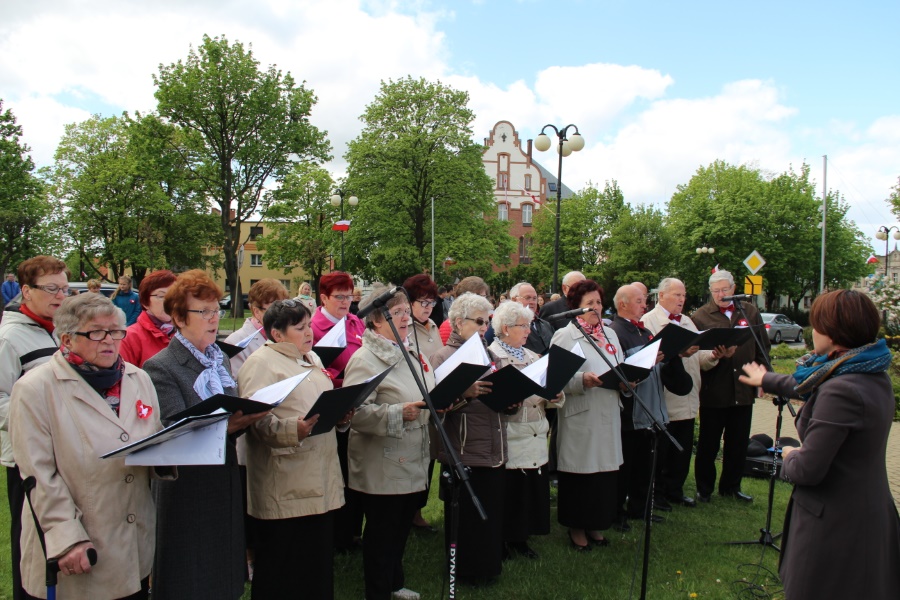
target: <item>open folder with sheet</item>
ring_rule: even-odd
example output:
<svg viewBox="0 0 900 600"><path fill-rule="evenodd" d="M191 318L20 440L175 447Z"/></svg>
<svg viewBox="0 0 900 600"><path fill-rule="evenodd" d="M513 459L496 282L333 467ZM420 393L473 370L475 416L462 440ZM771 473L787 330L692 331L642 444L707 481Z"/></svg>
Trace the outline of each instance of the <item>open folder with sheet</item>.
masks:
<svg viewBox="0 0 900 600"><path fill-rule="evenodd" d="M571 352L559 346L554 345L550 347L550 351L538 360L522 369L521 372L543 388L537 395L549 400L553 399L561 392L578 370L585 363L586 359L579 345L575 345Z"/></svg>
<svg viewBox="0 0 900 600"><path fill-rule="evenodd" d="M310 434L312 436L322 434L332 430L343 417L351 410L358 408L384 379L387 375L396 365L392 365L380 373L360 383L330 390L321 393L314 404L307 413L303 420L307 420L318 414L319 418Z"/></svg>
<svg viewBox="0 0 900 600"><path fill-rule="evenodd" d="M216 344L229 359L244 351L255 337L263 335L262 333L262 329L258 329L241 340L233 344L222 341L217 341Z"/></svg>
<svg viewBox="0 0 900 600"><path fill-rule="evenodd" d="M660 339L656 339L636 352L627 357L625 361L616 365L629 382L640 382L648 377L655 364L661 345ZM618 389L620 381L618 377L609 372L609 366L603 363L604 370L596 374L602 378L602 387L610 389Z"/></svg>
<svg viewBox="0 0 900 600"><path fill-rule="evenodd" d="M319 357L325 367L329 367L334 360L347 348L346 327L346 317L339 320L319 341L312 349Z"/></svg>
<svg viewBox="0 0 900 600"><path fill-rule="evenodd" d="M751 332L749 327L724 328L715 328L706 330L702 332L695 332L674 323L670 323L661 329L653 339L662 341L661 349L664 354L666 361L694 346L699 346L701 350L711 350L719 346L731 347L741 345L751 338Z"/></svg>
<svg viewBox="0 0 900 600"><path fill-rule="evenodd" d="M186 417L210 414L221 409L229 413L234 413L240 410L246 415L270 410L278 405L308 376L311 371L308 371L275 383L260 389L248 399L226 394L216 394L193 406L172 416L170 420L178 420Z"/></svg>
<svg viewBox="0 0 900 600"><path fill-rule="evenodd" d="M124 455L126 466L221 465L225 463L226 442L229 413L218 413L184 418L154 434L101 456L107 458Z"/></svg>

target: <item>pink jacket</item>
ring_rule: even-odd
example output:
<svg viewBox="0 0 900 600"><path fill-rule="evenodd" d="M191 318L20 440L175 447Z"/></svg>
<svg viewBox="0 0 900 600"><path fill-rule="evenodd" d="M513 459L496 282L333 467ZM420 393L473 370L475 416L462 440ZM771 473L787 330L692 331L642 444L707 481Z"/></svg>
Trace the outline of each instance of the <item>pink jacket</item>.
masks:
<svg viewBox="0 0 900 600"><path fill-rule="evenodd" d="M343 377L339 377L353 354L362 346L362 336L365 331L365 325L359 318L349 313L346 318L346 329L347 347L331 364L326 370L330 373L335 388L342 387ZM314 343L316 343L333 328L334 324L326 315L322 314L322 307L318 307L311 320L311 324L314 335Z"/></svg>

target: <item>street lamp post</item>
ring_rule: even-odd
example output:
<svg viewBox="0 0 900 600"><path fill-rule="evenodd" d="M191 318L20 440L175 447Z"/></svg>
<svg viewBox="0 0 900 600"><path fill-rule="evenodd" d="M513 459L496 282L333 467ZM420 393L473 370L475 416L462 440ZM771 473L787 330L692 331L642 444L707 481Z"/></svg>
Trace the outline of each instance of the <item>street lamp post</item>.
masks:
<svg viewBox="0 0 900 600"><path fill-rule="evenodd" d="M705 242L702 246L696 248L696 252L698 256L702 256L707 255L712 256L715 252L715 248L707 245ZM704 296L705 298L705 293Z"/></svg>
<svg viewBox="0 0 900 600"><path fill-rule="evenodd" d="M580 134L576 125L570 124L560 129L551 124L547 124L542 129L540 134L536 137L534 145L536 149L542 152L546 151L550 148L551 142L549 136L543 132L550 127L555 133L558 139L557 151L559 155L557 181L557 196L554 253L553 276L551 283L551 292L556 292L558 283L558 272L559 250L561 202L562 180L561 182L562 162L563 157L568 156L574 151L580 151L584 146L584 139ZM567 133L570 128L574 129L571 139L567 139Z"/></svg>
<svg viewBox="0 0 900 600"><path fill-rule="evenodd" d="M893 231L893 238L896 240L900 240L900 227L894 226L889 227L885 226L881 226L878 230L875 235L877 239L885 241L885 282L889 281L888 268L889 260L888 247L891 231Z"/></svg>
<svg viewBox="0 0 900 600"><path fill-rule="evenodd" d="M344 222L344 201L345 193L342 189L338 188L330 199L333 206L340 206L340 221ZM347 225L342 223L340 231L341 233L341 255L340 270L344 271L344 234L347 229ZM347 199L349 206L355 206L358 204L358 198L351 194Z"/></svg>

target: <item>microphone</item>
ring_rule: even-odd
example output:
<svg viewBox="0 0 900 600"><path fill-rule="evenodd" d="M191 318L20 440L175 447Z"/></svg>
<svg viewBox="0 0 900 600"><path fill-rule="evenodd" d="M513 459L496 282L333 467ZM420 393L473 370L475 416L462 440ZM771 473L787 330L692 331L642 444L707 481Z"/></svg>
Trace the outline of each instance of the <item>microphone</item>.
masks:
<svg viewBox="0 0 900 600"><path fill-rule="evenodd" d="M547 317L546 321L553 322L564 320L569 320L575 317L580 316L584 314L593 310L594 309L588 308L579 308L560 313Z"/></svg>
<svg viewBox="0 0 900 600"><path fill-rule="evenodd" d="M396 287L388 289L375 298L373 301L363 308L359 310L356 316L361 319L363 319L371 312L384 306L393 298L395 294L404 290L403 286L396 286Z"/></svg>
<svg viewBox="0 0 900 600"><path fill-rule="evenodd" d="M728 302L737 301L748 301L752 300L755 296L753 295L741 294L736 295L723 297L722 301L730 301Z"/></svg>

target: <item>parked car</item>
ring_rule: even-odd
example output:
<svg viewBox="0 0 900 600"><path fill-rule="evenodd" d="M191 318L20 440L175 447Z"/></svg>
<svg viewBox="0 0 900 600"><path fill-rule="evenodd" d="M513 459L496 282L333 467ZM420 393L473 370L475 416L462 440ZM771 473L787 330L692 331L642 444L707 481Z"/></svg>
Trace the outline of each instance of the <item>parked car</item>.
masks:
<svg viewBox="0 0 900 600"><path fill-rule="evenodd" d="M231 294L227 294L219 301L221 309L231 309L232 307ZM249 303L248 294L244 293L242 296L242 309L249 309Z"/></svg>
<svg viewBox="0 0 900 600"><path fill-rule="evenodd" d="M794 322L784 315L772 313L761 313L762 318L770 340L776 344L780 343L785 340L799 342L803 342L803 327Z"/></svg>

